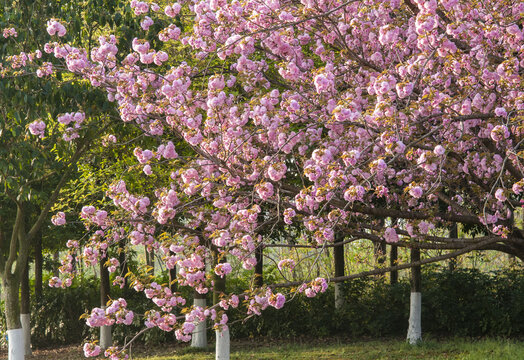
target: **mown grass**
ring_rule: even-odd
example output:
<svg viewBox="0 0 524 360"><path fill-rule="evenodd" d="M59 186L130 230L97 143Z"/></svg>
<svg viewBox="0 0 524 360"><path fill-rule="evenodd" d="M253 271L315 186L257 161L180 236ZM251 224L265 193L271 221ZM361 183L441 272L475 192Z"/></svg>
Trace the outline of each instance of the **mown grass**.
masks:
<svg viewBox="0 0 524 360"><path fill-rule="evenodd" d="M484 360L488 359L501 360L513 360L524 359L524 342L491 339L479 340L456 339L443 341L429 340L417 346L411 346L400 340L384 340L370 341L342 342L322 345L316 341L314 345L302 344L267 344L262 345L254 343L233 344L232 349L231 359L245 359L270 360L274 359L291 360L312 360L335 359L368 360L388 359L386 360L429 359ZM196 351L190 347L177 350L171 350L168 354L149 357L142 356L133 358L143 360L209 360L214 359L214 353L210 351Z"/></svg>

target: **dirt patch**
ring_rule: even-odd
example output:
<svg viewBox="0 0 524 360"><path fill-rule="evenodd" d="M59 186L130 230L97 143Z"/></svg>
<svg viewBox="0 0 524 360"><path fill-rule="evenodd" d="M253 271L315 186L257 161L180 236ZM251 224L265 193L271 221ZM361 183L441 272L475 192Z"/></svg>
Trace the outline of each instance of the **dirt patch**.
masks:
<svg viewBox="0 0 524 360"><path fill-rule="evenodd" d="M76 360L85 359L81 346L82 345L72 345L68 346L46 349L38 349L33 351L33 355L31 357L27 357L27 359L36 359L41 360L45 359L54 360ZM0 359L7 359L8 357L7 350L3 348L0 352Z"/></svg>

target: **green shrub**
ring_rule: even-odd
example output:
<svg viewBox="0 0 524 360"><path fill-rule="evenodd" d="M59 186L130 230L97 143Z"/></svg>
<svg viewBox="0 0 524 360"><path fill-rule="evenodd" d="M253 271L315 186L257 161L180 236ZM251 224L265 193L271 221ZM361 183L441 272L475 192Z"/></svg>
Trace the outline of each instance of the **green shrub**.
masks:
<svg viewBox="0 0 524 360"><path fill-rule="evenodd" d="M36 299L32 296L31 303L32 344L37 347L43 347L58 344L66 344L77 343L86 337L89 329L85 324L85 320L80 319L81 315L93 307L99 305L100 298L99 291L99 282L92 278L83 278L68 289L57 289L44 286L41 298Z"/></svg>
<svg viewBox="0 0 524 360"><path fill-rule="evenodd" d="M319 336L334 336L338 335L355 337L406 336L408 322L410 285L407 278L394 285L387 284L383 279L365 278L350 281L344 284L346 303L342 310L334 309L334 291L331 286L327 292L309 300L300 294L280 310L268 309L260 317L253 317L240 326L232 326L233 337L269 336L274 337L293 337L298 335ZM424 333L451 336L524 336L524 271L507 270L485 273L475 270L456 270L452 272L433 269L423 273L422 290L422 325ZM243 310L231 312L230 320L240 320Z"/></svg>

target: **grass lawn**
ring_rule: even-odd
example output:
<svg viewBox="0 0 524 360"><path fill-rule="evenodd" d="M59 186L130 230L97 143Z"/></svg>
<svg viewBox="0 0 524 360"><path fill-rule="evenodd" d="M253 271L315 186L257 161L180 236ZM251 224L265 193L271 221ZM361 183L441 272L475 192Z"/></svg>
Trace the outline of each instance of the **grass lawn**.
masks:
<svg viewBox="0 0 524 360"><path fill-rule="evenodd" d="M520 341L499 339L491 339L473 340L460 338L441 340L426 340L423 344L416 346L409 346L401 339L388 339L367 341L359 340L335 339L299 339L294 342L290 341L263 339L259 341L249 341L233 342L231 359L289 360L314 360L333 359L374 360L385 359L390 360L425 359L438 360L445 359L468 360L517 360L524 359L524 342ZM186 346L176 345L167 345L135 348L132 353L132 359L139 360L211 360L215 358L213 351L196 351ZM80 346L35 351L31 359L64 360L77 360L84 359ZM5 359L5 353L0 355L0 359Z"/></svg>
<svg viewBox="0 0 524 360"><path fill-rule="evenodd" d="M483 340L477 341L462 339L457 340L435 341L428 341L418 346L410 346L401 340L364 341L331 343L325 344L317 343L313 345L303 344L261 344L253 343L233 344L231 359L258 359L262 360L279 359L294 359L312 360L335 359L370 360L386 359L390 360L419 359L455 359L484 360L488 359L505 360L513 360L524 359L524 342L520 342L504 340ZM187 348L179 350L174 354L136 358L143 360L209 360L214 359L214 352L200 352Z"/></svg>

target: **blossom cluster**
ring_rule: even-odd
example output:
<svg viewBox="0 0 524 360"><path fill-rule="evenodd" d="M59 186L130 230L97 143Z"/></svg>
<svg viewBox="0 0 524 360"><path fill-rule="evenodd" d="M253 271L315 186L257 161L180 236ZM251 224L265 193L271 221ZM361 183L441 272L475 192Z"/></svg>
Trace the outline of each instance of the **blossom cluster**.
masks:
<svg viewBox="0 0 524 360"><path fill-rule="evenodd" d="M3 36L4 38L15 37L15 39L18 35L18 34L14 27L13 29L12 27L10 28L4 28L3 31Z"/></svg>
<svg viewBox="0 0 524 360"><path fill-rule="evenodd" d="M105 309L101 308L94 308L91 312L87 318L86 322L88 326L92 327L109 326L115 324L120 324L129 325L133 322L134 316L133 311L127 309L127 303L125 299L120 298L120 299L110 301Z"/></svg>

